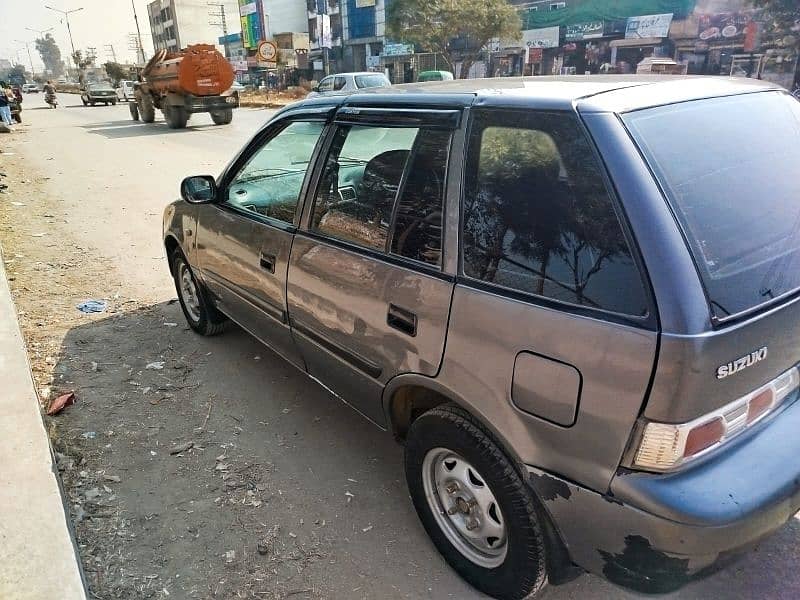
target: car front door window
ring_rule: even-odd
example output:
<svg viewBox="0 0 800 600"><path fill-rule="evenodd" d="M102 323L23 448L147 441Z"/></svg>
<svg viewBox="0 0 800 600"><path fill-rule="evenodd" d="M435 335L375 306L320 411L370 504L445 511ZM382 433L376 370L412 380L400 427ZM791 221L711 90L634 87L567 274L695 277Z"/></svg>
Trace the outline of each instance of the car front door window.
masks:
<svg viewBox="0 0 800 600"><path fill-rule="evenodd" d="M331 78L326 78L321 81L318 87L318 92L328 92L333 90L334 78L330 77Z"/></svg>
<svg viewBox="0 0 800 600"><path fill-rule="evenodd" d="M239 210L251 212L287 223L293 222L306 172L317 143L323 130L324 124L320 122L295 121L287 125L253 154L229 184L225 200L228 205Z"/></svg>

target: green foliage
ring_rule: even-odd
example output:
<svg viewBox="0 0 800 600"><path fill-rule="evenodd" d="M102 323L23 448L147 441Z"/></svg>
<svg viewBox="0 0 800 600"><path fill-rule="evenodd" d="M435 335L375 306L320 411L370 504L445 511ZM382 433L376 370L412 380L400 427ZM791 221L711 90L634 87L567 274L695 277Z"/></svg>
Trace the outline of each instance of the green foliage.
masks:
<svg viewBox="0 0 800 600"><path fill-rule="evenodd" d="M71 56L74 63L77 68L82 71L88 67L94 64L95 56L88 56L84 58L80 50L76 50Z"/></svg>
<svg viewBox="0 0 800 600"><path fill-rule="evenodd" d="M521 38L520 19L515 9L505 0L394 0L387 10L387 31L391 38L419 46L426 51L442 54L452 70L455 59L455 53L452 47L453 40L460 38L468 41L468 47L461 52L462 64L461 76L464 77L482 50L492 38L512 39L517 40Z"/></svg>
<svg viewBox="0 0 800 600"><path fill-rule="evenodd" d="M46 70L50 71L55 78L63 74L63 66L61 52L52 35L48 33L42 38L36 39L35 44Z"/></svg>
<svg viewBox="0 0 800 600"><path fill-rule="evenodd" d="M797 26L800 21L800 5L797 0L751 0L755 7L765 9L765 19L768 23L771 22L773 28L788 34L791 29Z"/></svg>
<svg viewBox="0 0 800 600"><path fill-rule="evenodd" d="M130 77L129 71L119 64L114 62L106 62L103 66L108 76L116 87L120 81Z"/></svg>

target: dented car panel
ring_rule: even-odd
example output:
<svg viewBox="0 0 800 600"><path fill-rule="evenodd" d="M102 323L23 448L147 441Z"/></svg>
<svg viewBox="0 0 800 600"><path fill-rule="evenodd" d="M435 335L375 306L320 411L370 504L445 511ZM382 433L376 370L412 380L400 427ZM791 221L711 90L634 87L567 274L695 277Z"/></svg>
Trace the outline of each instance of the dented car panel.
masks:
<svg viewBox="0 0 800 600"><path fill-rule="evenodd" d="M647 592L665 592L677 588L722 560L749 547L784 524L800 509L800 467L795 459L800 452L800 404L796 402L732 443L730 448L683 472L659 475L622 470L614 477L608 494L600 494L538 469L529 468L529 481L554 519L574 561L591 572L603 575L616 583ZM587 528L586 523L598 524Z"/></svg>

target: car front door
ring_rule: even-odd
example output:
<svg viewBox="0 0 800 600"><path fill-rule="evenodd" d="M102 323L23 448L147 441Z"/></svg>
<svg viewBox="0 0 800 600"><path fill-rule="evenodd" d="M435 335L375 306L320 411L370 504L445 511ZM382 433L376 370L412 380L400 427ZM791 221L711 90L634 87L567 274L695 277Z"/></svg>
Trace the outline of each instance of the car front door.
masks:
<svg viewBox="0 0 800 600"><path fill-rule="evenodd" d="M303 367L302 359L294 343L289 326L285 290L288 261L308 169L325 126L324 119L289 118L276 123L251 143L229 170L220 183L218 203L199 206L197 240L197 259L201 274L219 309L259 339L298 366Z"/></svg>
<svg viewBox="0 0 800 600"><path fill-rule="evenodd" d="M386 424L380 398L386 382L402 372L435 376L441 360L454 279L442 271L442 229L448 157L452 132L461 114L457 111L411 111L375 112L364 123L365 111L354 110L351 116L340 112L304 212L304 226L296 235L291 255L287 292L292 329L311 375L380 426Z"/></svg>

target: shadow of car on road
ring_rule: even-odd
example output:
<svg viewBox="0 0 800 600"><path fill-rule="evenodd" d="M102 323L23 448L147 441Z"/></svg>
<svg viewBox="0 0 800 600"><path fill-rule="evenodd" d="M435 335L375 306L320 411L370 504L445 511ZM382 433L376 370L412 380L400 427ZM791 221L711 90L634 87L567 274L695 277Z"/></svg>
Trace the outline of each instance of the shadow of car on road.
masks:
<svg viewBox="0 0 800 600"><path fill-rule="evenodd" d="M183 129L170 129L164 121L156 121L152 123L137 122L129 119L129 120L94 123L79 126L91 133L103 136L109 139L115 139L148 136L173 135L188 134L194 131L201 131L220 128L213 124L206 124L190 125Z"/></svg>
<svg viewBox="0 0 800 600"><path fill-rule="evenodd" d="M223 579L228 590L281 594L307 588L313 598L483 598L447 567L420 526L408 496L402 471L402 449L385 434L233 324L223 335L204 339L187 328L178 304L172 301L138 308L111 305L111 314L93 317L66 333L55 367L54 393L75 390L79 403L47 421L55 433L57 450L85 461L74 469L89 475L64 474L74 518L86 514L76 526L84 560L93 591L101 596L111 588L107 580L124 569L131 582L167 587L184 594L193 589L207 590ZM800 522L796 519L728 569L662 598L796 598L799 592L796 571ZM616 587L599 578L586 575L546 593L547 600L643 597ZM112 522L101 515L118 509L127 531L109 531ZM91 484L92 473L119 474L120 483ZM104 540L121 538L124 547L102 555ZM191 442L193 447L169 454Z"/></svg>

